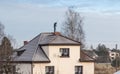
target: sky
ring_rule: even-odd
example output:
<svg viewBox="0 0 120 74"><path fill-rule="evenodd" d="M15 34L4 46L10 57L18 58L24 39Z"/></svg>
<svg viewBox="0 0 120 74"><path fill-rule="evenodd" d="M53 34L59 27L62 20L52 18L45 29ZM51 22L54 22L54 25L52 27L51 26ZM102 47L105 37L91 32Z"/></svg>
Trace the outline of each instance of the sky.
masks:
<svg viewBox="0 0 120 74"><path fill-rule="evenodd" d="M66 10L67 11L69 7L70 8L74 9L77 12L84 18L83 20L84 24L83 28L85 32L86 40L86 46L89 48L92 44L95 48L99 43L104 44L108 47L113 48L115 47L115 44L118 44L119 49L120 47L120 5L120 0L78 0L0 0L0 21L5 27L5 33L10 35L17 40L16 41L15 47L19 47L23 45L23 41L27 40L29 41L30 40L42 32L53 32L53 26L54 22L57 22L57 31L61 31L63 29L61 29L64 19Z"/></svg>

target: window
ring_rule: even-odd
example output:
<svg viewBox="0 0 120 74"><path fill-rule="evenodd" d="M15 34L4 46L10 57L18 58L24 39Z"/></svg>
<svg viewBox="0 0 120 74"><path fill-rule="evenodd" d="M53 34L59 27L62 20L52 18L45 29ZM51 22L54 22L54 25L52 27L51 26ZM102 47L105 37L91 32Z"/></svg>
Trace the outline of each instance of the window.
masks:
<svg viewBox="0 0 120 74"><path fill-rule="evenodd" d="M46 72L46 74L54 74L54 66L46 66L45 70Z"/></svg>
<svg viewBox="0 0 120 74"><path fill-rule="evenodd" d="M83 66L75 66L75 74L83 74Z"/></svg>
<svg viewBox="0 0 120 74"><path fill-rule="evenodd" d="M114 57L111 57L112 60L114 60Z"/></svg>
<svg viewBox="0 0 120 74"><path fill-rule="evenodd" d="M21 56L21 55L25 50L26 49L18 51L17 52L17 56Z"/></svg>
<svg viewBox="0 0 120 74"><path fill-rule="evenodd" d="M60 48L61 57L69 57L69 48Z"/></svg>
<svg viewBox="0 0 120 74"><path fill-rule="evenodd" d="M114 56L114 54L110 54L113 56Z"/></svg>
<svg viewBox="0 0 120 74"><path fill-rule="evenodd" d="M116 56L118 56L120 55L116 53Z"/></svg>

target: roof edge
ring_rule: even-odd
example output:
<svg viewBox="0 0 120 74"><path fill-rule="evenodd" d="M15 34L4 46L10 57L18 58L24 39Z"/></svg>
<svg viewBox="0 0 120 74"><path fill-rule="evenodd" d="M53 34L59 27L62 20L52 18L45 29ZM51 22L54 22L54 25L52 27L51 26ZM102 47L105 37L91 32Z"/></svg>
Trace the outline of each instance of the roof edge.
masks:
<svg viewBox="0 0 120 74"><path fill-rule="evenodd" d="M76 45L80 46L80 44L62 44L64 43L58 44L51 43L47 44L40 44L38 45L43 46L54 45L60 45L58 46L63 45L68 45L72 46Z"/></svg>
<svg viewBox="0 0 120 74"><path fill-rule="evenodd" d="M42 51L45 55L50 62L50 60L49 58L43 49L42 48L40 44L39 47L40 47Z"/></svg>
<svg viewBox="0 0 120 74"><path fill-rule="evenodd" d="M11 63L50 63L52 61L11 61Z"/></svg>
<svg viewBox="0 0 120 74"><path fill-rule="evenodd" d="M82 45L82 43L78 41L72 39L63 35L59 35L61 36L68 39L78 43L81 45Z"/></svg>
<svg viewBox="0 0 120 74"><path fill-rule="evenodd" d="M79 53L82 53L92 59L93 60L84 60L80 58L79 61L82 62L95 62L96 60L87 54L82 50L80 50L81 52Z"/></svg>

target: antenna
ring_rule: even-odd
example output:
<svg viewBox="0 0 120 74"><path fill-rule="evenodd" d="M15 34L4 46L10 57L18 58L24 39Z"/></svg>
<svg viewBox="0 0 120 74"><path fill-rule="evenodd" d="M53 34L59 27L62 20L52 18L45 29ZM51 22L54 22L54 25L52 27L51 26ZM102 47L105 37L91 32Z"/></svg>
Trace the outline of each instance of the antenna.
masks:
<svg viewBox="0 0 120 74"><path fill-rule="evenodd" d="M56 26L57 22L55 22L54 25L54 33L56 32L56 28L57 24Z"/></svg>

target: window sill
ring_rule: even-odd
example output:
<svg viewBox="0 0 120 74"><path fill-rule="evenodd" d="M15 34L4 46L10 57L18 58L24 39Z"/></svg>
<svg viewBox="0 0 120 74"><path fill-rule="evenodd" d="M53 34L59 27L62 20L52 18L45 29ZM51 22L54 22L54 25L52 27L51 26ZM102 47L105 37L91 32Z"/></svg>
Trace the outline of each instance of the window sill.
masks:
<svg viewBox="0 0 120 74"><path fill-rule="evenodd" d="M71 56L59 56L62 58L69 58Z"/></svg>

